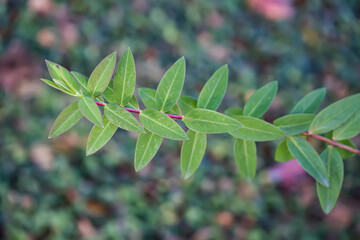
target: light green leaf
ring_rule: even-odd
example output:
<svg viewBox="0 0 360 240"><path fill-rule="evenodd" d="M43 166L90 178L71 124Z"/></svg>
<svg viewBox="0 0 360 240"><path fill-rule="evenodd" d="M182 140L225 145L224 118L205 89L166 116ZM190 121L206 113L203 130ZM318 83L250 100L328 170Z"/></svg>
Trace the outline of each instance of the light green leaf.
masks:
<svg viewBox="0 0 360 240"><path fill-rule="evenodd" d="M230 117L212 110L202 109L195 109L187 113L183 118L184 123L187 127L195 131L206 133L220 133L232 131L241 127L241 123L234 119Z"/></svg>
<svg viewBox="0 0 360 240"><path fill-rule="evenodd" d="M183 143L181 150L181 171L184 178L187 179L196 171L200 164L202 160L205 153L206 147L206 141L207 143L206 134L204 133L196 132L189 129L187 133L189 140L185 140Z"/></svg>
<svg viewBox="0 0 360 240"><path fill-rule="evenodd" d="M128 48L122 56L118 64L113 82L114 96L117 101L121 106L125 106L131 99L133 95L135 88L136 75L135 70L135 64L133 56L131 50Z"/></svg>
<svg viewBox="0 0 360 240"><path fill-rule="evenodd" d="M299 163L305 170L307 172L313 177L321 184L328 188L329 184L329 177L325 167L319 155L309 143L305 140L299 137L289 137L287 141L288 148L291 154L296 157L296 158Z"/></svg>
<svg viewBox="0 0 360 240"><path fill-rule="evenodd" d="M197 107L200 108L208 109L212 110L216 110L221 103L225 94L227 88L228 78L228 69L227 65L224 65L215 72L210 78L204 86L199 95L199 97L197 103Z"/></svg>
<svg viewBox="0 0 360 240"><path fill-rule="evenodd" d="M106 117L107 116L103 116L104 127L100 127L96 125L94 125L89 135L86 150L86 156L90 155L94 153L103 147L111 138L115 133L117 129L117 126L116 126L109 121Z"/></svg>
<svg viewBox="0 0 360 240"><path fill-rule="evenodd" d="M283 162L291 160L295 158L289 151L287 145L287 139L284 139L278 146L276 149L275 156L275 160L278 162Z"/></svg>
<svg viewBox="0 0 360 240"><path fill-rule="evenodd" d="M162 142L163 138L145 129L146 133L144 134L140 134L137 141L135 155L135 159L134 163L135 167L135 171L137 172L143 169L151 160L154 157L158 150Z"/></svg>
<svg viewBox="0 0 360 240"><path fill-rule="evenodd" d="M81 90L84 95L88 95L87 88L88 77L87 77L84 75L80 73L73 71L71 71L71 73L76 79L79 83L81 88Z"/></svg>
<svg viewBox="0 0 360 240"><path fill-rule="evenodd" d="M139 105L137 100L135 96L136 95L133 95L130 101L130 102L127 103L126 107L128 107L139 110Z"/></svg>
<svg viewBox="0 0 360 240"><path fill-rule="evenodd" d="M180 96L183 86L185 78L185 60L183 56L173 64L164 75L161 80L156 91L156 97L155 95L157 109L163 112L169 111L177 102Z"/></svg>
<svg viewBox="0 0 360 240"><path fill-rule="evenodd" d="M120 128L131 131L141 133L145 133L144 129L142 127L135 117L129 112L119 105L115 103L108 103L104 108L104 112L105 116L109 119L109 121Z"/></svg>
<svg viewBox="0 0 360 240"><path fill-rule="evenodd" d="M108 85L108 86L103 93L103 97L109 102L114 103L116 102L116 100L114 96L113 85L113 80L110 80L109 84Z"/></svg>
<svg viewBox="0 0 360 240"><path fill-rule="evenodd" d="M241 173L245 179L249 182L251 182L255 176L256 172L257 157L256 150L256 145L254 141L245 140L241 139L235 139L234 149L235 159L238 167Z"/></svg>
<svg viewBox="0 0 360 240"><path fill-rule="evenodd" d="M160 136L171 139L178 140L186 140L189 138L188 137L181 127L173 120L171 118L155 109L144 109L146 110L142 110L139 116L141 122L145 128L146 128L150 131Z"/></svg>
<svg viewBox="0 0 360 240"><path fill-rule="evenodd" d="M328 147L321 155L322 160L326 168L329 178L329 187L327 188L317 182L317 192L321 206L323 210L326 214L329 214L335 205L339 195L342 186L343 180L344 170L343 161L339 153L332 146L328 146Z"/></svg>
<svg viewBox="0 0 360 240"><path fill-rule="evenodd" d="M243 115L243 109L241 108L230 108L225 110L225 114L231 117Z"/></svg>
<svg viewBox="0 0 360 240"><path fill-rule="evenodd" d="M78 104L79 103L75 102L65 108L59 115L55 121L50 131L49 138L52 138L57 136L65 132L71 128L73 126L82 118L82 114L78 108Z"/></svg>
<svg viewBox="0 0 360 240"><path fill-rule="evenodd" d="M294 107L291 111L291 114L302 113L315 113L318 108L323 100L325 96L326 92L326 88L320 88L309 93L300 100Z"/></svg>
<svg viewBox="0 0 360 240"><path fill-rule="evenodd" d="M80 88L79 84L76 80L75 78L67 69L60 65L47 60L46 61L46 62L49 72L53 79L57 79L59 81L63 82L70 90L72 92L76 94L80 94Z"/></svg>
<svg viewBox="0 0 360 240"><path fill-rule="evenodd" d="M294 114L290 115L287 115L279 118L274 121L274 125L278 127L286 133L286 135L290 136L299 134L307 131L312 121L315 116L314 114Z"/></svg>
<svg viewBox="0 0 360 240"><path fill-rule="evenodd" d="M249 99L245 105L243 113L246 116L250 116L254 117L259 118L267 111L276 94L278 88L278 84L276 80L267 84L261 88L256 91Z"/></svg>
<svg viewBox="0 0 360 240"><path fill-rule="evenodd" d="M116 62L116 52L113 52L101 61L96 67L91 74L88 81L87 86L88 93L89 93L91 97L95 98L101 94L106 89L113 74Z"/></svg>
<svg viewBox="0 0 360 240"><path fill-rule="evenodd" d="M196 108L197 104L197 100L195 98L188 96L182 96L184 95L180 96L178 103L181 110L184 114L185 114Z"/></svg>
<svg viewBox="0 0 360 240"><path fill-rule="evenodd" d="M156 109L155 98L156 91L152 89L148 88L139 88L139 94L140 98L144 104L147 108L152 108Z"/></svg>
<svg viewBox="0 0 360 240"><path fill-rule="evenodd" d="M312 122L310 126L309 133L314 134L320 134L328 132L338 127L345 122L354 114L360 109L360 94L356 94L342 99L330 105L318 113Z"/></svg>
<svg viewBox="0 0 360 240"><path fill-rule="evenodd" d="M55 78L53 80L56 85L60 88L62 89L62 91L66 92L74 96L77 94L72 90L70 88L67 84L66 86L66 83L62 81Z"/></svg>
<svg viewBox="0 0 360 240"><path fill-rule="evenodd" d="M59 87L58 85L51 81L46 79L41 78L42 81L48 85L56 89L65 93L69 95L74 96L74 94L65 90L64 89Z"/></svg>
<svg viewBox="0 0 360 240"><path fill-rule="evenodd" d="M174 107L167 112L165 112L169 114L182 115L182 113L180 108L177 103L176 105L175 103Z"/></svg>
<svg viewBox="0 0 360 240"><path fill-rule="evenodd" d="M356 112L351 118L342 125L333 131L333 139L336 140L342 140L352 138L359 134L360 132L360 111Z"/></svg>
<svg viewBox="0 0 360 240"><path fill-rule="evenodd" d="M234 116L233 118L239 121L243 126L235 131L231 131L230 134L235 137L247 140L258 141L267 141L279 139L285 137L285 133L283 131L269 123L268 123L263 120L257 118L245 116Z"/></svg>
<svg viewBox="0 0 360 240"><path fill-rule="evenodd" d="M83 115L84 116L91 122L99 126L103 127L103 124L100 110L96 103L95 103L93 99L87 96L81 97L78 103L79 108Z"/></svg>

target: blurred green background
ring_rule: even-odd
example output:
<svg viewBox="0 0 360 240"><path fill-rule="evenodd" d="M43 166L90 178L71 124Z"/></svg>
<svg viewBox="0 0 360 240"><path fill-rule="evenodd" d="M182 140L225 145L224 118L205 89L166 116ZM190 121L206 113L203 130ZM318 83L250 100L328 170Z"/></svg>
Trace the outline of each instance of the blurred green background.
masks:
<svg viewBox="0 0 360 240"><path fill-rule="evenodd" d="M216 239L360 239L360 170L359 157L346 159L344 186L337 205L330 215L324 215L317 200L314 181L304 173L295 162L277 163L273 159L276 143L265 143L258 145L258 174L254 183L247 183L236 168L232 151L232 139L224 135L209 135L206 156L194 177L186 181L182 180L179 164L180 143L166 139L156 157L144 170L136 174L132 166L137 135L119 130L103 150L90 157L85 157L85 144L91 125L85 119L67 133L55 139L46 139L51 125L62 109L75 99L51 89L40 81L40 77L50 78L45 68L44 58L61 64L70 69L89 75L98 62L109 53L115 50L120 54L129 46L132 50L136 61L137 87L156 87L166 69L179 57L185 56L187 64L184 94L196 97L205 82L215 70L224 64L229 64L230 75L228 91L219 111L232 107L241 107L255 89L272 80L279 80L279 92L265 117L269 122L286 113L304 95L315 88L327 87L327 97L323 106L360 90L360 2L356 0L249 0L245 1L227 0L137 0L129 1L107 0L0 0L0 239L163 239L172 240L191 239L195 240ZM360 147L360 138L355 138L354 144Z"/></svg>

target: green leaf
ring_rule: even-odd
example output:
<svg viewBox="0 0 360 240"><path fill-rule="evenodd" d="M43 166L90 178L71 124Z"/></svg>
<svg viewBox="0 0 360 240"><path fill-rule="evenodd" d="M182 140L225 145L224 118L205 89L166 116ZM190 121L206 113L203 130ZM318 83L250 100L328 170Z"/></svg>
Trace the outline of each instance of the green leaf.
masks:
<svg viewBox="0 0 360 240"><path fill-rule="evenodd" d="M91 74L88 81L87 85L87 89L91 97L95 98L101 94L106 89L113 74L116 62L116 52L113 52L101 61L96 67Z"/></svg>
<svg viewBox="0 0 360 240"><path fill-rule="evenodd" d="M342 125L333 131L333 139L336 140L342 140L352 138L359 134L360 132L360 111L356 112L351 118Z"/></svg>
<svg viewBox="0 0 360 240"><path fill-rule="evenodd" d="M161 80L156 91L156 105L159 110L163 112L169 111L177 102L180 96L183 86L185 78L185 61L184 56L174 63L164 75Z"/></svg>
<svg viewBox="0 0 360 240"><path fill-rule="evenodd" d="M74 96L74 94L66 90L63 90L65 89L59 87L58 85L51 81L46 79L41 78L41 82L42 81L48 85L56 89L65 93L69 95Z"/></svg>
<svg viewBox="0 0 360 240"><path fill-rule="evenodd" d="M48 68L49 72L53 79L57 79L59 81L63 82L72 92L76 94L80 94L80 88L79 84L75 78L67 69L60 65L47 60L46 59L46 64Z"/></svg>
<svg viewBox="0 0 360 240"><path fill-rule="evenodd" d="M82 117L82 115L79 109L78 108L78 104L79 103L75 102L65 108L59 115L55 121L50 131L49 138L52 138L57 136L65 132L75 125Z"/></svg>
<svg viewBox="0 0 360 240"><path fill-rule="evenodd" d="M182 113L180 108L177 103L176 105L175 103L174 107L167 112L165 112L169 114L182 115Z"/></svg>
<svg viewBox="0 0 360 240"><path fill-rule="evenodd" d="M83 96L85 97L80 98L78 105L80 110L85 117L91 122L99 126L103 127L103 124L100 110L96 103L95 103L93 99L87 96Z"/></svg>
<svg viewBox="0 0 360 240"><path fill-rule="evenodd" d="M284 139L278 146L276 149L275 156L275 160L278 162L283 162L291 160L295 158L289 151L287 145L287 139Z"/></svg>
<svg viewBox="0 0 360 240"><path fill-rule="evenodd" d="M94 153L104 146L111 138L115 133L117 129L117 126L116 126L109 121L106 117L107 116L103 116L104 127L100 127L96 125L94 125L89 135L86 150L86 156L90 155Z"/></svg>
<svg viewBox="0 0 360 240"><path fill-rule="evenodd" d="M76 79L79 83L81 88L81 90L84 95L88 95L87 88L88 77L87 77L84 75L80 73L73 71L71 71L71 73Z"/></svg>
<svg viewBox="0 0 360 240"><path fill-rule="evenodd" d="M150 162L157 152L162 142L163 138L145 129L146 133L144 134L140 134L137 141L135 153L135 159L134 163L135 167L135 171L137 172L141 170Z"/></svg>
<svg viewBox="0 0 360 240"><path fill-rule="evenodd" d="M341 155L342 159L346 159L351 157L355 155L355 154L351 152L344 149L338 147L334 147L339 153ZM356 149L356 147L352 141L348 139L344 139L346 140L339 140L336 142L343 144L352 148ZM332 132L330 132L326 134L325 137L331 140L333 139L332 134ZM329 146L328 142L327 144L326 142L326 146Z"/></svg>
<svg viewBox="0 0 360 240"><path fill-rule="evenodd" d="M184 95L180 96L178 103L181 110L184 114L185 114L191 111L196 108L197 104L197 100L195 98L188 96L182 96Z"/></svg>
<svg viewBox="0 0 360 240"><path fill-rule="evenodd" d="M62 89L62 91L69 93L69 94L74 96L77 94L72 90L71 90L69 86L64 82L55 78L53 80L56 85L60 88Z"/></svg>
<svg viewBox="0 0 360 240"><path fill-rule="evenodd" d="M309 143L305 140L299 137L289 137L287 141L288 148L291 154L296 157L296 158L299 163L305 170L307 172L313 177L321 184L327 187L329 186L329 177L325 167L319 155Z"/></svg>
<svg viewBox="0 0 360 240"><path fill-rule="evenodd" d="M184 178L187 179L196 171L200 164L202 160L205 153L206 147L207 138L205 133L196 132L189 129L187 133L189 140L185 140L183 143L181 150L181 171Z"/></svg>
<svg viewBox="0 0 360 240"><path fill-rule="evenodd" d="M150 131L160 136L171 139L178 140L186 140L189 138L183 130L176 122L166 115L154 109L144 109L146 110L142 110L139 116L141 122L144 126L146 128Z"/></svg>
<svg viewBox="0 0 360 240"><path fill-rule="evenodd" d="M317 182L317 192L321 206L323 210L326 214L329 214L335 205L339 195L342 186L343 180L344 170L343 161L339 153L332 146L328 146L328 147L321 155L322 160L326 168L329 178L329 187L325 187Z"/></svg>
<svg viewBox="0 0 360 240"><path fill-rule="evenodd" d="M328 132L338 127L342 124L346 122L352 115L360 109L360 94L356 94L342 99L330 105L318 113L312 122L310 126L309 133L314 134L320 134Z"/></svg>
<svg viewBox="0 0 360 240"><path fill-rule="evenodd" d="M131 99L127 104L126 107L128 107L139 110L139 105L137 100L134 94Z"/></svg>
<svg viewBox="0 0 360 240"><path fill-rule="evenodd" d="M254 117L259 118L267 111L270 106L270 105L276 94L278 88L278 84L276 80L267 84L261 88L256 91L249 99L246 104L244 108L243 114L247 116L251 116Z"/></svg>
<svg viewBox="0 0 360 240"><path fill-rule="evenodd" d="M263 120L257 118L245 116L234 116L233 118L239 121L243 126L240 128L234 131L230 132L231 135L237 138L246 139L244 140L261 141L267 141L279 139L285 137L285 133L283 131L269 123L268 123Z"/></svg>
<svg viewBox="0 0 360 240"><path fill-rule="evenodd" d="M274 121L274 125L277 126L286 133L286 135L290 136L299 134L307 131L311 123L315 116L314 114L294 114L290 115L287 115L279 118Z"/></svg>
<svg viewBox="0 0 360 240"><path fill-rule="evenodd" d="M114 103L116 102L116 100L114 96L113 85L113 80L110 80L110 81L107 87L103 93L103 97L109 102Z"/></svg>
<svg viewBox="0 0 360 240"><path fill-rule="evenodd" d="M232 131L241 127L241 123L234 119L230 117L212 110L202 109L195 109L187 113L183 118L184 123L187 127L195 131L206 133L220 133Z"/></svg>
<svg viewBox="0 0 360 240"><path fill-rule="evenodd" d="M309 93L300 100L294 107L291 111L291 114L302 113L315 113L318 108L323 100L325 96L326 92L326 88L320 88Z"/></svg>
<svg viewBox="0 0 360 240"><path fill-rule="evenodd" d="M152 108L156 109L155 98L156 91L152 89L148 88L139 88L139 94L140 98L144 104L147 108Z"/></svg>
<svg viewBox="0 0 360 240"><path fill-rule="evenodd" d="M104 112L105 116L109 119L109 121L120 128L131 131L141 133L145 133L144 129L142 127L135 117L129 112L119 105L115 103L108 103L104 108Z"/></svg>
<svg viewBox="0 0 360 240"><path fill-rule="evenodd" d="M121 106L125 106L131 99L133 95L135 88L135 81L136 76L135 69L135 64L133 56L131 50L128 48L122 56L118 64L113 82L114 96L117 101Z"/></svg>
<svg viewBox="0 0 360 240"><path fill-rule="evenodd" d="M228 69L227 65L224 65L215 72L210 78L204 86L201 91L197 102L197 107L200 108L208 109L212 110L216 110L221 103L225 95L226 89L227 89L228 77Z"/></svg>
<svg viewBox="0 0 360 240"><path fill-rule="evenodd" d="M235 159L238 167L241 173L245 179L249 182L251 182L255 176L256 172L257 157L256 150L256 145L254 141L245 140L241 139L235 139L234 149Z"/></svg>
<svg viewBox="0 0 360 240"><path fill-rule="evenodd" d="M243 109L241 108L230 108L225 110L225 114L231 117L243 115Z"/></svg>

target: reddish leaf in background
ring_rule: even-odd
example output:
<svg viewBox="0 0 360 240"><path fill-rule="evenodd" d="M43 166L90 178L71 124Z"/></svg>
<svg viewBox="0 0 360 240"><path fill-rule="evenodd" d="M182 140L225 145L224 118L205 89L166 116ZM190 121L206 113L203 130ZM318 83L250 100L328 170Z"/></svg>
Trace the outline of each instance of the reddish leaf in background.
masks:
<svg viewBox="0 0 360 240"><path fill-rule="evenodd" d="M291 19L294 15L295 10L291 4L291 0L248 0L248 3L251 9L257 12L265 17L270 20L284 20Z"/></svg>

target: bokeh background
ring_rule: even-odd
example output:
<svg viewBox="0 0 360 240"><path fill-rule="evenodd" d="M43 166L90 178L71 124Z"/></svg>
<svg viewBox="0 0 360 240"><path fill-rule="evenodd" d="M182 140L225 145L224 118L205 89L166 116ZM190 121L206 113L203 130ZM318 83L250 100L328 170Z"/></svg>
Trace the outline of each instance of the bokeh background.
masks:
<svg viewBox="0 0 360 240"><path fill-rule="evenodd" d="M360 91L360 2L356 0L212 0L135 0L131 1L107 0L0 0L0 239L163 239L172 240L191 239L195 240L216 239L360 239L360 157L345 159L345 173L344 186L338 203L330 215L324 215L317 200L314 181L294 162L276 163L273 158L276 143L258 144L258 175L253 183L247 183L236 168L232 151L232 139L224 135L209 135L206 156L194 177L186 181L181 178L179 163L179 142L165 140L156 157L144 170L136 174L132 166L137 135L119 130L103 150L92 156L85 157L86 138L91 128L90 123L84 120L67 133L55 139L46 138L52 123L63 108L73 101L71 97L51 89L40 81L40 77L49 78L44 61L48 59L61 64L70 69L89 75L98 62L109 53L115 50L120 54L129 46L135 55L137 75L137 87L156 87L166 69L179 57L186 56L187 69L184 94L196 97L204 83L215 70L224 64L229 64L230 75L228 91L219 111L232 107L241 107L254 90L272 80L279 80L279 92L265 118L270 121L289 112L290 108L304 95L315 88L326 87L328 91L324 105ZM360 146L360 139L354 139L355 145ZM322 147L319 142L311 142L316 146Z"/></svg>

